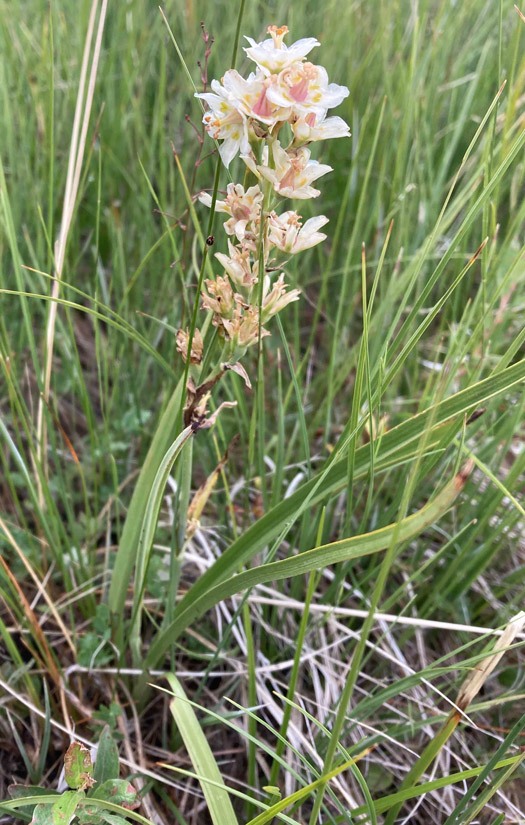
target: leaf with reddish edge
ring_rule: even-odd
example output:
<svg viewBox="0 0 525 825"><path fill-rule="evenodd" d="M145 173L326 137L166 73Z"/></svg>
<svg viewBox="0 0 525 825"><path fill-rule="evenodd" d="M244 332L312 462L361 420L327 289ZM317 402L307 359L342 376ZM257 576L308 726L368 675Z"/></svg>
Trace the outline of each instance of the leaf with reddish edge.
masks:
<svg viewBox="0 0 525 825"><path fill-rule="evenodd" d="M140 799L136 790L131 783L123 779L110 779L95 788L89 796L94 799L108 801L122 806L130 810L137 808L140 804Z"/></svg>

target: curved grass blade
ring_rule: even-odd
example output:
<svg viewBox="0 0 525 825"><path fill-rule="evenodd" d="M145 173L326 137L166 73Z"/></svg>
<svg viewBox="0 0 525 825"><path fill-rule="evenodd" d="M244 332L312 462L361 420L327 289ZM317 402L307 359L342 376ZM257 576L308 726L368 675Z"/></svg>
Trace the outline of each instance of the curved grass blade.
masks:
<svg viewBox="0 0 525 825"><path fill-rule="evenodd" d="M335 452L336 456L318 476L302 485L297 491L271 510L236 540L190 589L180 602L176 622L218 584L233 575L258 552L281 534L285 533L305 509L321 502L340 491L346 483L347 465L345 458L338 458L342 451L340 445ZM446 447L452 442L464 414L525 379L525 359L500 372L487 378L431 407L385 433L382 438L380 451L376 457L376 473L411 459L418 451L418 441L430 425L430 433L426 434L428 451ZM368 472L370 456L369 448L366 444L355 452L354 480L361 478ZM170 633L167 627L155 642L153 648L159 657L171 643L164 634ZM346 437L343 433L340 444Z"/></svg>
<svg viewBox="0 0 525 825"><path fill-rule="evenodd" d="M145 668L154 667L168 648L194 620L205 614L210 608L233 595L260 584L301 575L332 564L355 559L385 550L389 547L394 535L399 544L415 537L432 524L449 508L465 484L472 466L470 461L430 502L417 512L399 522L364 535L356 536L318 547L287 559L269 563L241 573L217 585L179 611L175 620L156 637L145 660Z"/></svg>
<svg viewBox="0 0 525 825"><path fill-rule="evenodd" d="M374 801L374 809L377 814L381 814L389 810L392 806L450 786L458 783L462 783L470 779L474 779L484 773L488 766L482 765L438 778L379 798ZM519 763L523 758L523 754L517 755L497 762L493 766L493 770L499 770ZM367 814L367 810L363 804L352 812L355 817L362 817ZM366 824L367 819L359 820Z"/></svg>
<svg viewBox="0 0 525 825"><path fill-rule="evenodd" d="M45 302L52 302L78 311L92 316L115 328L130 338L137 343L167 372L173 376L174 372L171 367L157 350L139 333L129 324L115 313L105 315L98 310L67 299L44 294L10 289L4 288L0 288L0 294L17 296L23 298L34 298L39 299Z"/></svg>
<svg viewBox="0 0 525 825"><path fill-rule="evenodd" d="M159 466L170 445L174 441L176 421L180 409L182 394L182 382L179 382L173 393L157 428L135 487L128 510L114 566L108 597L108 605L112 616L113 626L121 641L123 637L122 624L126 595L133 567L135 563L149 495Z"/></svg>
<svg viewBox="0 0 525 825"><path fill-rule="evenodd" d="M273 819L286 808L300 802L321 786L325 784L356 763L359 759L364 757L369 751L364 752L338 766L308 785L304 786L288 796L280 800L265 811L247 822L246 825L266 825L272 822Z"/></svg>
<svg viewBox="0 0 525 825"><path fill-rule="evenodd" d="M140 624L140 614L142 601L146 585L146 580L150 557L159 515L168 478L177 459L180 455L184 447L194 433L194 429L189 424L178 436L166 452L156 472L149 494L141 528L136 560L136 571L134 585L134 595L130 636L136 663L140 661L141 653L138 635Z"/></svg>

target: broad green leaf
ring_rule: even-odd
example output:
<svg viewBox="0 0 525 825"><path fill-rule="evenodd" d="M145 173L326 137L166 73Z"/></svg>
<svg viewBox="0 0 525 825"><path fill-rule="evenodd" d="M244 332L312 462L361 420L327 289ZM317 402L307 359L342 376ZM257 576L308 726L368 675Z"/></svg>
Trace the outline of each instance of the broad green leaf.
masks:
<svg viewBox="0 0 525 825"><path fill-rule="evenodd" d="M166 677L175 697L170 704L170 709L190 758L194 769L197 774L222 786L223 780L212 751L203 732L193 708L188 702L182 686L176 677L171 674ZM201 786L207 803L209 815L215 825L238 825L238 821L235 815L227 790L216 785L211 785L206 781L202 781Z"/></svg>
<svg viewBox="0 0 525 825"><path fill-rule="evenodd" d="M38 786L26 786L13 784L8 787L9 796L13 799L23 799L31 797L33 803L18 809L17 814L19 818L29 822L34 814L35 802L35 797L45 797L49 798L50 794L58 797L58 792L45 789Z"/></svg>
<svg viewBox="0 0 525 825"><path fill-rule="evenodd" d="M115 779L119 777L119 759L118 748L110 730L109 726L105 726L100 737L97 750L93 775L95 782L99 785L110 779Z"/></svg>
<svg viewBox="0 0 525 825"><path fill-rule="evenodd" d="M140 532L140 538L137 549L132 618L131 639L132 654L136 660L140 660L141 656L139 633L141 607L146 583L146 579L155 532L168 478L177 459L188 441L193 437L194 431L191 426L187 426L177 437L164 455L155 475L148 497Z"/></svg>
<svg viewBox="0 0 525 825"><path fill-rule="evenodd" d="M58 792L45 789L38 786L29 786L13 784L8 786L8 793L12 799L20 799L28 797L43 796L48 796L51 794L58 795Z"/></svg>
<svg viewBox="0 0 525 825"><path fill-rule="evenodd" d="M34 809L33 816L31 821L31 825L54 825L54 820L52 812L52 806L44 804L37 804Z"/></svg>
<svg viewBox="0 0 525 825"><path fill-rule="evenodd" d="M129 825L126 820L122 817L118 815L112 814L106 811L102 811L100 815L100 819L104 822L106 822L110 825Z"/></svg>
<svg viewBox="0 0 525 825"><path fill-rule="evenodd" d="M132 571L135 563L149 496L159 467L176 435L175 427L181 405L182 393L182 382L179 382L174 391L158 425L135 487L128 510L114 566L108 598L108 603L115 627L120 629L123 621L124 605Z"/></svg>
<svg viewBox="0 0 525 825"><path fill-rule="evenodd" d="M77 809L76 816L80 825L103 825L103 820L101 816L102 810L98 809L94 806L85 806L85 807Z"/></svg>

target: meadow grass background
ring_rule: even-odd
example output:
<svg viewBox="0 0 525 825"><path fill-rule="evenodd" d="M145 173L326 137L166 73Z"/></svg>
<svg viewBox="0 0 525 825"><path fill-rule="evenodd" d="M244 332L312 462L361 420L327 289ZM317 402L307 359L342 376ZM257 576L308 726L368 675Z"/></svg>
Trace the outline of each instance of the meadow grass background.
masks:
<svg viewBox="0 0 525 825"><path fill-rule="evenodd" d="M92 743L109 722L128 773L145 781L143 815L159 823L324 822L525 822L525 787L518 753L523 734L524 665L519 635L447 741L440 733L466 676L495 644L481 629L502 629L523 606L525 587L523 480L525 73L523 20L508 0L286 3L165 2L163 18L156 3L130 0L108 5L79 184L62 271L48 402L42 407L48 439L44 457L38 450L38 420L55 263L54 243L60 229L74 116L91 3L0 2L0 267L1 451L0 793L13 781L56 789L69 731ZM304 295L273 324L260 366L253 355L244 360L256 388L250 393L233 373L218 387L211 402L238 401L178 454L167 487L160 489L158 525L147 456L159 466L180 426L182 364L174 335L191 317L210 215L194 199L201 189L212 190L217 164L212 141L203 135L192 83L201 91L205 49L200 24L215 38L207 66L209 80L229 69L239 18L241 33L261 40L269 23L288 24L291 41L313 35L322 43L312 58L352 92L337 112L350 123L353 137L316 146L316 156L333 166L318 200L301 212L329 216L327 242L290 260L288 278ZM324 567L322 550L303 568L296 554L388 526L386 550ZM195 534L185 543L188 500L221 464ZM469 456L476 465L454 505L438 497ZM169 696L146 686L147 680L165 688L171 670L171 688L195 703L170 710ZM358 754L360 759L325 785L307 786ZM160 767L163 763L216 781L215 785ZM138 544L149 516L153 549ZM216 220L214 250L225 250L225 236ZM430 524L420 514L407 524L429 502L437 502ZM282 812L265 810L300 789ZM219 787L222 780L234 792L232 808ZM243 73L249 68L239 47L235 66ZM286 568L263 568L279 559L291 559ZM245 174L239 163L230 168L233 181ZM230 180L223 168L218 189Z"/></svg>

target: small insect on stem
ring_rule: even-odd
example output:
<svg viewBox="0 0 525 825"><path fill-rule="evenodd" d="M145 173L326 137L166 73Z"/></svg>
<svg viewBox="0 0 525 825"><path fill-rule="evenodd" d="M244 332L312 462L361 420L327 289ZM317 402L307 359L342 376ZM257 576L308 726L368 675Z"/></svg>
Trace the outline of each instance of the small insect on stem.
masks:
<svg viewBox="0 0 525 825"><path fill-rule="evenodd" d="M473 411L466 421L466 425L468 425L474 422L479 418L486 412L486 408L480 408Z"/></svg>

